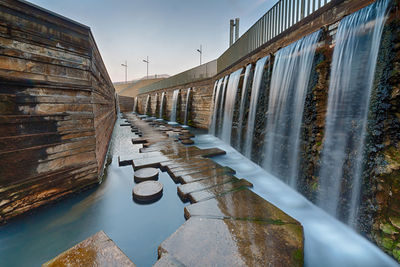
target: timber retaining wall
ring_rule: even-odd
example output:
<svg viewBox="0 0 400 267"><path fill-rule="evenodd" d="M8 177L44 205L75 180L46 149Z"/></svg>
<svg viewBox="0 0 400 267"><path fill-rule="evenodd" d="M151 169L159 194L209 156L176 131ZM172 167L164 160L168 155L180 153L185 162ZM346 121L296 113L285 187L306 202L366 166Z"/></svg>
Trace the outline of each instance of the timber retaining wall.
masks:
<svg viewBox="0 0 400 267"><path fill-rule="evenodd" d="M116 117L114 89L90 30L85 26L25 2L12 0L0 0L0 223L34 208L51 202L69 194L97 184L102 173L109 142Z"/></svg>

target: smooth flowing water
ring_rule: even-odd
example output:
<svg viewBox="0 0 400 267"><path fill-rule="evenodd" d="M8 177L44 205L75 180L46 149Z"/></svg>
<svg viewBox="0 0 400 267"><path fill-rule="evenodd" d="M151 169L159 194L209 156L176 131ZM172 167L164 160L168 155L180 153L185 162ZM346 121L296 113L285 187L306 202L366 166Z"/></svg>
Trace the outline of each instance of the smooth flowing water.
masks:
<svg viewBox="0 0 400 267"><path fill-rule="evenodd" d="M178 103L179 89L175 89L177 90L174 90L172 98L172 108L170 118L170 122L176 122L177 118L177 107Z"/></svg>
<svg viewBox="0 0 400 267"><path fill-rule="evenodd" d="M231 143L232 123L234 110L238 86L239 85L240 77L244 69L240 69L230 74L226 92L224 113L222 125L221 139L227 143L229 144Z"/></svg>
<svg viewBox="0 0 400 267"><path fill-rule="evenodd" d="M320 30L305 37L286 47L281 49L276 53L271 80L267 119L265 147L264 146L265 156L263 167L270 172L295 188L298 173L299 157L300 132L302 121L305 99L309 83L316 47L320 37Z"/></svg>
<svg viewBox="0 0 400 267"><path fill-rule="evenodd" d="M216 127L216 135L220 137L222 132L222 127L224 112L225 104L225 100L226 92L229 76L230 75L226 75L223 80L221 89L220 90L219 104L217 116Z"/></svg>
<svg viewBox="0 0 400 267"><path fill-rule="evenodd" d="M193 89L189 88L187 90L186 101L186 105L184 119L184 125L187 125L188 123L188 119L190 103L191 95L191 90Z"/></svg>
<svg viewBox="0 0 400 267"><path fill-rule="evenodd" d="M136 97L134 98L133 113L136 113L137 111L138 98Z"/></svg>
<svg viewBox="0 0 400 267"><path fill-rule="evenodd" d="M260 88L265 64L269 56L265 57L257 61L254 73L253 82L251 92L249 111L248 118L247 129L244 146L244 155L250 158L251 156L253 139L254 129L254 125L256 116L257 104L259 93Z"/></svg>
<svg viewBox="0 0 400 267"><path fill-rule="evenodd" d="M213 112L209 129L209 133L213 135L215 135L216 129L216 124L218 109L219 96L220 90L222 83L223 79L222 78L217 81L216 81L214 85L213 96Z"/></svg>
<svg viewBox="0 0 400 267"><path fill-rule="evenodd" d="M159 119L163 119L163 116L165 104L165 92L162 92L161 97L160 107L159 114Z"/></svg>
<svg viewBox="0 0 400 267"><path fill-rule="evenodd" d="M343 19L339 25L336 37L336 44L333 55L332 64L325 132L325 140L322 155L322 162L320 172L320 189L318 199L318 205L334 216L338 216L350 224L354 224L359 204L360 188L361 183L364 142L366 133L367 117L371 90L373 82L379 47L389 1L383 0L375 3ZM345 205L341 201L342 183L345 183L350 191L350 198Z"/></svg>
<svg viewBox="0 0 400 267"><path fill-rule="evenodd" d="M102 229L137 266L152 266L157 260L157 247L184 223L184 205L176 193L176 185L167 173L160 172L159 180L163 185L163 197L155 203L143 205L134 202L132 198L132 189L135 185L133 178L134 173L131 166L118 167L118 155L129 155L137 152L141 145L132 145L131 140L135 137L130 128L118 126L125 121L119 118L114 129L110 151L113 157L113 161L106 170L106 177L101 185L96 188L63 200L51 206L38 209L34 213L11 221L7 224L0 227L0 267L9 267L39 266Z"/></svg>
<svg viewBox="0 0 400 267"><path fill-rule="evenodd" d="M236 148L240 151L241 151L242 144L241 139L242 141L242 132L244 117L247 98L246 97L248 93L249 87L247 86L250 72L251 72L252 65L250 64L246 66L243 83L240 106L239 107L238 129L238 134L237 138L238 140L237 144L238 144Z"/></svg>
<svg viewBox="0 0 400 267"><path fill-rule="evenodd" d="M147 115L151 115L147 113L150 113L149 108L151 108L151 103L150 99L151 101L150 95L147 95L147 97L145 107L144 114Z"/></svg>
<svg viewBox="0 0 400 267"><path fill-rule="evenodd" d="M399 266L395 261L376 246L347 226L334 218L309 201L303 196L281 180L266 171L228 145L212 135L198 135L194 140L197 146L201 148L208 148L217 147L225 150L227 154L222 156L215 157L211 158L222 166L228 166L236 170L236 176L246 179L254 184L252 191L259 195L268 201L299 221L302 225L304 229L304 266L309 267L319 266L328 267L346 266L373 267L384 267Z"/></svg>

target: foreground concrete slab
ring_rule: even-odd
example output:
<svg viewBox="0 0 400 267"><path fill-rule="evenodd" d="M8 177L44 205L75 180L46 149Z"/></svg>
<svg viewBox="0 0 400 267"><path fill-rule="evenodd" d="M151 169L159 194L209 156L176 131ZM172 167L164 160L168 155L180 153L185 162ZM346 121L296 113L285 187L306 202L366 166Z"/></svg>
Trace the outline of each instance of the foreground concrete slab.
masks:
<svg viewBox="0 0 400 267"><path fill-rule="evenodd" d="M258 222L242 220L200 218L196 217L189 220L172 235L160 245L158 252L160 260L155 266L303 266L303 253L302 230L301 226L296 224L288 224L280 225L270 224L266 222ZM167 256L166 260L162 259Z"/></svg>
<svg viewBox="0 0 400 267"><path fill-rule="evenodd" d="M100 267L119 266L135 267L136 266L117 246L102 230L94 235L85 240L59 255L53 259L41 265L44 267L75 266L96 266Z"/></svg>

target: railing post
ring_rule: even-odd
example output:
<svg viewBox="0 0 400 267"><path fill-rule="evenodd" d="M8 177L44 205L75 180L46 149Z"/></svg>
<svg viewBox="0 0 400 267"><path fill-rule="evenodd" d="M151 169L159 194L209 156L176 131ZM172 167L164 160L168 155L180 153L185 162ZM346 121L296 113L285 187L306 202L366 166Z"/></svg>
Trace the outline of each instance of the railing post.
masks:
<svg viewBox="0 0 400 267"><path fill-rule="evenodd" d="M301 0L301 7L300 20L304 18L305 12L305 0Z"/></svg>

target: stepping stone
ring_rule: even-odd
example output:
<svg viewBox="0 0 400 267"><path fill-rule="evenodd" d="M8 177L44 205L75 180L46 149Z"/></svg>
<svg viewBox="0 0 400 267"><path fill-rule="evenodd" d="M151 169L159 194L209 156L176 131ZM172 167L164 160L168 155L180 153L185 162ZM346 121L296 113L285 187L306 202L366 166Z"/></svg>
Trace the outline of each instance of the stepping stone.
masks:
<svg viewBox="0 0 400 267"><path fill-rule="evenodd" d="M237 191L243 189L247 189L245 188L254 186L251 183L244 179L240 179L239 181L235 181L219 185L199 191L191 193L188 194L188 197L191 202L191 203L195 203L213 198L232 191Z"/></svg>
<svg viewBox="0 0 400 267"><path fill-rule="evenodd" d="M179 181L183 184L200 181L200 180L212 178L213 177L222 175L227 174L235 174L235 171L227 167L222 168L212 169L211 169L196 173L184 175L181 175Z"/></svg>
<svg viewBox="0 0 400 267"><path fill-rule="evenodd" d="M90 237L64 252L53 259L41 265L44 267L73 266L96 266L100 267L117 266L135 267L136 266L118 247L103 231L101 231Z"/></svg>
<svg viewBox="0 0 400 267"><path fill-rule="evenodd" d="M163 190L163 186L160 182L156 181L146 181L136 185L133 189L133 197L135 201L140 202L145 202L147 203L156 201L162 197Z"/></svg>
<svg viewBox="0 0 400 267"><path fill-rule="evenodd" d="M177 190L179 196L184 202L187 201L187 195L191 193L200 191L211 188L215 186L229 182L239 181L237 180L239 179L234 176L228 175L220 175L222 176L217 176L207 179L201 180L197 182L194 182L185 184L178 186Z"/></svg>
<svg viewBox="0 0 400 267"><path fill-rule="evenodd" d="M303 266L303 256L304 252L303 239L303 233L301 225L295 225L291 224L279 225L272 224L265 222L258 222L243 220L217 219L209 218L200 218L196 217L189 220L159 246L158 251L160 260L163 264L155 264L155 266L285 266L298 267ZM246 202L248 210L250 204ZM163 260L164 256L168 259Z"/></svg>
<svg viewBox="0 0 400 267"><path fill-rule="evenodd" d="M147 139L145 138L133 138L132 140L132 144L140 144L147 143Z"/></svg>
<svg viewBox="0 0 400 267"><path fill-rule="evenodd" d="M300 225L300 223L264 199L248 189L235 191L204 201L189 205L185 207L185 218L190 218L194 216L218 218L223 219L227 218L232 219L250 220L259 221L264 221L275 224L293 224Z"/></svg>
<svg viewBox="0 0 400 267"><path fill-rule="evenodd" d="M183 139L185 140L181 140L181 143L186 145L190 145L194 144L194 141L190 139Z"/></svg>
<svg viewBox="0 0 400 267"><path fill-rule="evenodd" d="M137 184L138 183L150 180L158 180L159 170L160 169L152 168L143 168L134 172L134 180Z"/></svg>

